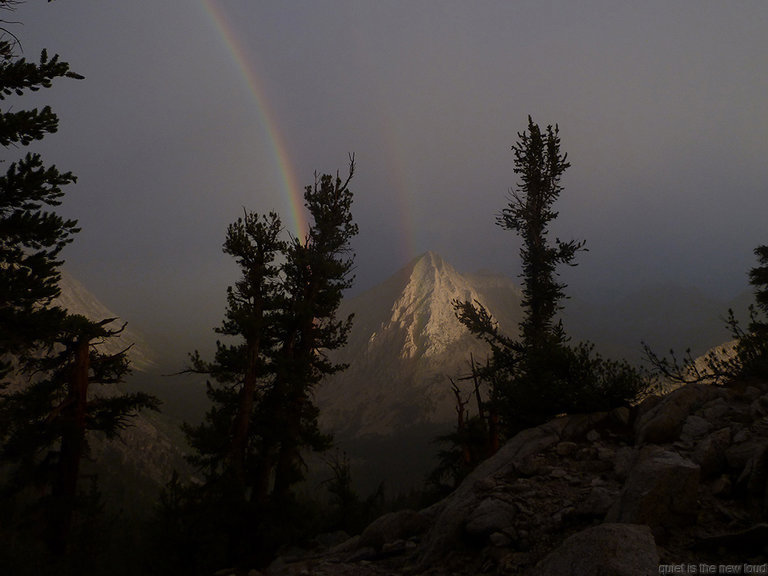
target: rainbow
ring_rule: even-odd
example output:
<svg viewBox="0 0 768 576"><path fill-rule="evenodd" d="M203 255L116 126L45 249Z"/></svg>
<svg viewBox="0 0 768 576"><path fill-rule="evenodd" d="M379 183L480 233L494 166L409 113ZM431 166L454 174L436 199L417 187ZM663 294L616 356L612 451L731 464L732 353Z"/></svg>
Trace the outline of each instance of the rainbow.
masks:
<svg viewBox="0 0 768 576"><path fill-rule="evenodd" d="M291 232L298 238L303 239L308 230L308 224L303 203L303 188L299 185L282 136L278 129L275 117L268 105L268 101L253 67L249 62L249 54L240 40L236 31L222 8L218 7L214 0L201 0L204 10L210 17L233 58L242 77L255 100L259 118L265 130L278 167L284 193L288 199L293 226Z"/></svg>

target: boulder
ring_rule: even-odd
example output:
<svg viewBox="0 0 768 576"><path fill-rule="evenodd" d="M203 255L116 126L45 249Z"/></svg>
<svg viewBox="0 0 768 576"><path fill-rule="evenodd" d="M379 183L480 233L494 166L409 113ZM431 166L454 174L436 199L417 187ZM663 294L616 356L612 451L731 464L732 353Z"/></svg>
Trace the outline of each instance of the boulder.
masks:
<svg viewBox="0 0 768 576"><path fill-rule="evenodd" d="M511 504L496 498L487 498L481 502L471 513L467 519L465 527L465 532L470 539L474 541L483 541L496 532L503 532L512 526L516 513L516 508Z"/></svg>
<svg viewBox="0 0 768 576"><path fill-rule="evenodd" d="M727 463L726 458L726 452L731 440L731 428L726 427L712 433L698 444L692 456L693 461L700 466L701 476L703 479L715 477L723 471Z"/></svg>
<svg viewBox="0 0 768 576"><path fill-rule="evenodd" d="M746 529L730 532L724 532L720 534L699 539L692 547L704 550L719 550L727 551L738 557L746 558L755 555L765 555L768 551L768 524L764 523L759 523ZM766 573L757 571L753 573Z"/></svg>
<svg viewBox="0 0 768 576"><path fill-rule="evenodd" d="M632 416L630 408L625 406L621 406L616 408L615 408L609 412L609 419L612 425L620 428L626 428L630 426Z"/></svg>
<svg viewBox="0 0 768 576"><path fill-rule="evenodd" d="M730 408L728 403L724 397L718 397L704 404L702 408L699 412L700 415L711 422L715 422L722 421L730 411Z"/></svg>
<svg viewBox="0 0 768 576"><path fill-rule="evenodd" d="M555 419L537 427L525 430L512 437L496 454L481 464L467 476L458 488L444 500L430 510L435 516L433 526L425 536L419 548L417 560L418 568L426 569L431 565L444 559L447 552L455 548L461 541L465 526L475 510L488 495L488 489L496 483L496 479L517 477L519 464L552 447L562 440L562 431L569 421L569 417Z"/></svg>
<svg viewBox="0 0 768 576"><path fill-rule="evenodd" d="M685 423L689 415L704 404L720 396L723 392L718 388L710 385L700 384L689 384L672 392L661 401L646 412L639 416L635 426L635 432L639 444L650 443L660 444L673 442L678 439Z"/></svg>
<svg viewBox="0 0 768 576"><path fill-rule="evenodd" d="M399 540L406 540L425 531L429 525L429 518L421 513L411 510L403 510L383 515L371 523L362 533L357 544L357 548L372 548L380 553L386 545Z"/></svg>
<svg viewBox="0 0 768 576"><path fill-rule="evenodd" d="M754 451L753 455L747 463L737 481L736 488L742 493L753 499L757 499L761 506L766 506L765 498L768 494L768 444L763 444Z"/></svg>
<svg viewBox="0 0 768 576"><path fill-rule="evenodd" d="M687 418L686 418L680 434L682 440L690 442L694 442L711 432L713 425L706 419L691 413Z"/></svg>
<svg viewBox="0 0 768 576"><path fill-rule="evenodd" d="M595 428L604 424L608 417L608 412L598 412L594 413L576 414L570 415L567 419L567 423L562 432L563 439L570 440L580 440L587 437L589 433L595 431Z"/></svg>
<svg viewBox="0 0 768 576"><path fill-rule="evenodd" d="M758 454L763 450L765 440L758 438L753 438L747 437L745 440L743 435L738 436L734 436L732 445L726 449L725 456L728 466L736 475L740 475L749 462Z"/></svg>
<svg viewBox="0 0 768 576"><path fill-rule="evenodd" d="M613 470L615 475L621 480L626 480L637 459L638 451L628 446L625 446L618 449L615 454L613 464Z"/></svg>
<svg viewBox="0 0 768 576"><path fill-rule="evenodd" d="M596 486L591 488L587 498L576 507L575 513L580 516L595 517L593 518L603 517L607 514L613 505L616 499L616 495L606 488L601 486Z"/></svg>
<svg viewBox="0 0 768 576"><path fill-rule="evenodd" d="M566 539L561 546L550 553L536 566L533 572L539 576L646 576L658 573L659 558L653 536L648 526L627 524L602 524L579 532Z"/></svg>
<svg viewBox="0 0 768 576"><path fill-rule="evenodd" d="M579 446L577 443L569 441L564 441L558 443L556 447L556 452L559 456L568 457L572 456L579 450Z"/></svg>
<svg viewBox="0 0 768 576"><path fill-rule="evenodd" d="M750 414L753 419L757 419L762 418L768 415L768 395L759 397L753 401L750 405Z"/></svg>
<svg viewBox="0 0 768 576"><path fill-rule="evenodd" d="M652 527L667 527L687 524L697 513L697 502L700 472L699 466L675 452L648 445L641 450L636 463L630 472L618 500L611 509L606 518L606 522L621 522L648 525Z"/></svg>

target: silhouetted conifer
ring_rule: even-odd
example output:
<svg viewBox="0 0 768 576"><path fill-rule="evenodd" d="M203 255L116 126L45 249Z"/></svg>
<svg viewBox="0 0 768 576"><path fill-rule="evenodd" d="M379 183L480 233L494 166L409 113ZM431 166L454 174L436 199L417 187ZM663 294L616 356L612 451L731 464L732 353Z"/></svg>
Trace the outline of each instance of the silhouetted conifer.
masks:
<svg viewBox="0 0 768 576"><path fill-rule="evenodd" d="M269 377L271 368L270 357L274 349L276 337L274 324L278 306L279 268L274 259L283 253L285 244L279 238L283 226L276 213L261 216L254 213L247 213L228 228L223 251L234 257L241 271L240 279L227 290L227 308L224 322L215 332L239 339L235 344L218 343L213 362L205 362L196 351L192 356L192 371L211 375L218 385L208 383L208 394L214 404L205 422L196 428L186 426L187 435L197 452L192 461L206 470L209 481L225 476L235 484L231 487L245 500L247 491L255 491L258 500L265 496L271 471L273 422L262 413L264 397L271 382Z"/></svg>
<svg viewBox="0 0 768 576"><path fill-rule="evenodd" d="M226 535L229 559L242 559L246 553L268 558L275 548L302 533L309 517L305 505L292 499L292 487L304 477L302 451L328 449L332 439L319 431L313 388L326 376L346 367L329 361L327 352L345 344L352 318L338 319L336 315L344 290L350 286L353 261L350 240L358 230L351 217L352 192L347 188L355 170L352 159L348 178L343 181L337 176L323 175L305 189L305 203L312 220L307 236L281 241L278 215L261 216L249 213L228 228L224 251L237 259L241 274L237 283L228 289L228 304L224 323L215 331L235 340L233 344L218 342L214 360L208 363L195 351L188 371L210 375L206 390L212 403L204 422L196 426L186 424L183 428L195 452L189 460L206 473L205 488L200 493L189 487L187 504L199 513L195 521L205 525L214 522Z"/></svg>
<svg viewBox="0 0 768 576"><path fill-rule="evenodd" d="M6 423L4 441L0 455L0 461L12 464L11 488L14 493L34 487L44 495L48 512L47 535L50 550L59 554L66 552L72 520L79 496L78 487L80 462L88 453L87 433L91 431L101 432L109 439L116 438L140 409L157 409L160 401L145 393L120 394L114 387L103 394L94 391L92 385L119 384L130 369L125 350L112 354L100 352L100 348L105 342L121 333L123 328L113 329L107 327L116 319L94 322L80 315L67 315L58 327L58 331L45 350L24 360L23 372L30 380L18 390L4 395L0 407L0 415Z"/></svg>
<svg viewBox="0 0 768 576"><path fill-rule="evenodd" d="M338 319L337 313L344 291L352 285L353 254L349 243L359 230L351 215L352 194L348 186L354 174L354 159L351 158L347 180L326 174L315 179L315 184L305 189L305 204L313 221L304 242L294 238L287 248L284 269L284 302L280 326L282 340L276 358L275 392L282 403L284 428L276 467L275 492L281 498L288 494L291 486L303 478L301 449L325 450L330 446L330 438L319 431L317 424L318 410L313 401L313 388L326 376L345 369L347 365L334 363L328 359L327 351L338 349L346 343L353 317Z"/></svg>
<svg viewBox="0 0 768 576"><path fill-rule="evenodd" d="M95 396L89 393L90 384L118 383L129 368L125 351L110 355L99 352L99 345L123 331L106 328L113 319L96 322L69 313L52 303L60 293L60 252L79 230L76 221L62 218L53 211L61 202L64 187L77 180L70 172L62 173L54 166L46 166L39 154L30 153L10 164L0 180L0 378L7 379L0 383L0 463L9 465L12 493L35 487L48 507L47 532L50 549L60 554L66 550L78 493L79 465L87 450L87 431L100 431L112 439L128 423L128 418L142 408L157 408L158 400L142 393ZM14 102L28 92L51 87L55 78L82 78L56 56L50 58L44 49L37 64L18 56L16 37L0 27L0 100ZM0 113L0 144L7 150L25 147L58 129L58 119L49 106L28 110L10 106ZM12 9L16 2L0 2L0 9Z"/></svg>
<svg viewBox="0 0 768 576"><path fill-rule="evenodd" d="M488 364L477 372L490 386L490 406L499 414L508 433L539 423L558 413L601 409L630 400L643 385L638 373L625 362L608 362L595 355L590 344L571 346L561 322L555 318L561 309L566 285L558 280L557 268L561 265L573 266L576 254L585 249L583 241L549 240L549 225L558 215L553 206L563 189L559 181L569 166L566 154L561 154L558 127L548 126L545 132L528 117L528 131L518 134L519 141L512 147L515 159L514 172L519 175L520 183L510 194L508 205L497 218L497 224L520 235L523 241L520 252L522 266L524 318L520 324L520 336L518 340L502 334L490 313L478 302L454 301L457 317L470 331L490 345L492 355Z"/></svg>
<svg viewBox="0 0 768 576"><path fill-rule="evenodd" d="M0 379L12 369L14 356L32 349L55 331L65 312L50 304L59 293L60 265L59 253L79 230L76 221L62 218L52 210L60 204L65 186L77 180L71 172L61 172L54 166L46 166L38 153L29 153L11 163L0 179ZM6 109L0 111L0 143L7 152L25 147L58 129L58 118L48 105L40 109L20 109L17 100L27 93L50 87L56 78L81 78L56 56L50 58L44 49L37 64L17 55L17 39L3 28L0 34L0 101L7 103ZM0 9L11 9L14 3L1 2Z"/></svg>

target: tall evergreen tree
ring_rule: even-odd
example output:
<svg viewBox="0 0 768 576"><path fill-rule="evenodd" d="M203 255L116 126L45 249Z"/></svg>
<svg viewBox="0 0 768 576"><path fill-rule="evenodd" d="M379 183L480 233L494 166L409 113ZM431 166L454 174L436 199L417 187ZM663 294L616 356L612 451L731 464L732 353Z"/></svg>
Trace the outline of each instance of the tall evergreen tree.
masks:
<svg viewBox="0 0 768 576"><path fill-rule="evenodd" d="M293 240L287 250L284 268L285 298L281 328L284 332L278 358L275 389L285 412L285 423L276 470L275 493L281 497L287 496L292 485L302 478L300 453L303 448L326 449L331 440L320 433L317 426L318 411L313 401L313 388L326 376L345 369L347 365L330 362L326 352L337 349L346 344L353 317L338 319L337 313L344 291L352 285L354 260L350 242L359 230L351 215L352 195L349 185L354 173L354 158L351 158L347 180L327 174L315 178L315 184L305 189L305 204L312 218L312 223L305 241Z"/></svg>
<svg viewBox="0 0 768 576"><path fill-rule="evenodd" d="M518 133L519 140L512 148L515 159L514 173L520 176L520 186L511 192L509 206L504 208L497 221L502 228L518 233L523 240L520 255L522 265L524 318L520 326L523 345L529 350L545 350L550 346L562 344L566 339L561 325L555 322L555 315L563 307L559 304L565 296L564 292L565 284L558 282L556 269L561 264L572 265L577 252L585 247L583 241L562 242L558 239L553 243L548 240L548 226L559 214L552 208L563 189L560 183L561 177L570 165L565 154L560 153L559 127L548 126L545 135L528 116L528 132Z"/></svg>
<svg viewBox="0 0 768 576"><path fill-rule="evenodd" d="M288 496L291 486L302 477L300 453L306 448L320 450L330 447L330 438L319 431L312 389L323 377L346 367L329 360L327 352L345 344L352 318L338 319L337 312L344 290L352 284L353 257L349 241L358 232L351 215L352 194L348 186L355 170L352 160L347 180L325 174L305 189L305 204L313 221L305 238L292 238L287 242L279 240L280 220L274 213L265 218L250 213L229 227L224 251L237 259L242 277L229 292L225 323L216 332L239 340L234 344L218 343L214 362L205 362L197 352L192 355L190 371L211 375L207 393L213 404L202 425L184 427L195 453L191 461L206 471L210 483L227 477L237 479L239 498L263 503L270 496Z"/></svg>
<svg viewBox="0 0 768 576"><path fill-rule="evenodd" d="M12 488L23 490L33 484L40 487L49 503L48 540L51 551L65 553L77 497L80 461L87 451L86 431L99 430L112 439L127 423L128 418L143 408L158 408L158 399L143 393L98 395L89 394L89 384L117 383L129 369L125 351L110 355L99 352L99 344L122 332L107 327L113 319L96 322L71 314L52 303L60 293L60 252L79 230L76 221L62 218L52 210L62 202L63 187L77 180L70 172L62 173L54 166L46 167L39 154L31 153L10 164L4 176L0 176L0 378L13 377L14 387L8 392L9 380L0 383L0 463L12 465ZM82 78L56 56L49 58L44 49L37 64L16 55L17 42L14 36L0 28L0 100L5 101L51 86L56 78ZM0 111L0 142L6 149L29 145L58 129L58 119L48 105L41 109ZM0 0L0 9L12 9L16 2Z"/></svg>
<svg viewBox="0 0 768 576"><path fill-rule="evenodd" d="M270 356L276 339L274 321L278 306L279 266L274 262L284 249L284 242L278 239L283 227L276 213L263 216L253 213L247 213L228 228L223 251L234 257L242 274L234 286L228 288L226 316L222 326L216 329L216 333L240 339L236 344L226 344L219 341L213 362L205 362L196 351L192 356L192 371L211 375L220 386L208 385L209 396L214 403L206 423L196 427L187 426L186 431L198 454L194 461L206 469L211 479L225 475L234 482L240 498L244 498L249 487L261 497L265 494L270 469L268 439L270 432L264 425L264 418L256 418L256 410L260 411L270 368ZM246 474L249 468L256 471L258 481Z"/></svg>
<svg viewBox="0 0 768 576"><path fill-rule="evenodd" d="M607 362L594 354L590 344L570 345L561 322L555 319L562 306L565 284L558 280L557 266L574 264L576 253L585 249L583 241L551 241L548 236L550 223L559 216L553 206L563 190L559 181L569 166L566 154L561 154L558 127L548 126L544 132L528 117L528 130L518 134L518 142L513 145L515 172L519 177L519 186L511 192L508 205L497 218L497 224L520 235L523 241L520 251L522 267L524 317L520 324L520 338L514 339L502 334L489 312L477 302L454 301L457 317L473 333L490 344L492 354L491 361L478 372L491 386L491 409L501 415L508 433L538 423L559 412L591 410L622 403L635 396L642 384L638 373L624 362Z"/></svg>
<svg viewBox="0 0 768 576"><path fill-rule="evenodd" d="M50 304L59 293L59 253L78 230L76 221L62 218L52 210L60 204L64 187L77 179L69 172L61 172L54 166L46 166L38 153L27 153L24 157L11 163L0 180L0 377L8 373L13 365L13 356L30 349L56 332L55 328L63 317L64 311ZM14 100L27 93L50 87L56 78L82 78L57 56L50 58L44 49L37 64L17 55L17 40L4 29L0 39L0 101ZM25 147L58 129L58 118L49 106L29 110L10 105L0 112L0 144L8 150ZM0 9L12 9L15 2L0 2Z"/></svg>
<svg viewBox="0 0 768 576"><path fill-rule="evenodd" d="M185 525L192 524L192 539L212 531L224 540L218 564L240 560L246 555L255 563L269 560L277 548L298 538L311 515L291 495L294 484L303 477L301 452L329 448L331 438L320 432L313 390L323 377L346 367L331 361L326 353L345 344L352 317L338 319L337 314L343 291L351 285L353 258L349 240L358 232L351 215L352 194L348 186L355 168L352 160L347 180L325 174L305 189L305 204L313 220L305 238L278 239L281 229L279 217L248 214L229 227L223 251L235 257L240 268L240 279L228 291L228 304L224 323L216 331L234 343L218 342L215 357L210 363L194 352L188 372L205 373L211 377L206 389L212 404L202 424L183 426L195 454L189 460L207 475L203 489L170 487L167 500L179 502L168 511L172 519L188 513Z"/></svg>

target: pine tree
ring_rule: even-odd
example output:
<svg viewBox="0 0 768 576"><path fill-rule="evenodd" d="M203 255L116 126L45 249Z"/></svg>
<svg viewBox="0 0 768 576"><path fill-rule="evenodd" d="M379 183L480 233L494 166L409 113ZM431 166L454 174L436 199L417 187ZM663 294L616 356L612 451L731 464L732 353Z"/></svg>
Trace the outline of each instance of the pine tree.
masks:
<svg viewBox="0 0 768 576"><path fill-rule="evenodd" d="M560 181L569 166L566 154L561 154L558 127L548 126L544 132L528 117L528 132L518 133L518 142L513 145L515 172L520 178L519 186L511 192L508 205L497 218L497 224L520 235L523 241L520 252L522 266L524 315L518 340L502 334L488 311L477 302L454 301L457 317L470 331L490 345L492 354L490 362L478 372L491 386L491 409L501 415L508 433L539 423L558 413L601 409L625 402L635 396L642 383L638 373L625 362L608 362L594 354L592 345L585 343L572 347L562 325L555 317L562 308L566 285L558 280L557 267L563 265L573 265L577 252L585 250L583 241L549 241L549 224L559 216L553 206L563 190Z"/></svg>
<svg viewBox="0 0 768 576"><path fill-rule="evenodd" d="M114 319L95 322L70 313L52 303L60 293L60 252L79 230L76 221L63 219L52 210L62 202L63 188L77 180L70 172L62 173L54 166L46 167L39 154L29 153L11 164L0 180L0 378L13 377L14 387L8 392L9 380L0 384L0 463L11 465L11 487L19 491L36 485L49 500L48 541L52 552L65 553L78 493L79 465L87 450L87 431L99 431L112 439L141 408L157 409L158 399L144 393L97 395L89 394L90 384L116 384L128 372L127 350L111 355L101 353L98 346L123 331L107 327ZM51 87L56 78L82 78L56 56L49 58L44 49L37 64L16 55L17 41L13 35L0 28L0 101ZM58 129L58 119L49 106L39 109L13 111L15 106L0 112L0 142L6 149L29 145ZM0 9L12 9L16 2L0 2Z"/></svg>
<svg viewBox="0 0 768 576"><path fill-rule="evenodd" d="M276 470L275 492L281 499L288 495L293 484L302 478L300 451L305 448L323 450L330 446L330 438L320 433L317 424L318 410L313 401L313 388L326 376L345 369L347 365L330 362L326 352L345 345L353 318L337 319L337 313L344 291L352 285L354 257L349 243L359 230L351 215L352 193L348 187L354 173L354 158L351 158L347 180L327 174L315 179L314 185L305 189L305 204L313 221L305 241L294 239L287 249L285 266L285 299L281 328L284 332L278 354L275 392L285 413L284 426Z"/></svg>
<svg viewBox="0 0 768 576"><path fill-rule="evenodd" d="M0 452L0 461L13 465L11 489L18 492L35 485L49 492L48 544L51 550L59 555L66 551L73 514L76 508L80 463L88 451L87 432L102 432L108 439L116 438L132 417L142 409L158 410L159 402L154 396L143 393L118 394L114 389L100 395L92 390L93 385L119 384L130 369L125 349L115 354L102 353L99 348L107 341L119 335L124 328L108 328L116 319L95 322L78 315L67 315L59 325L57 334L41 354L25 357L24 373L30 375L30 382L20 390L4 395L0 413L6 423L4 443Z"/></svg>
<svg viewBox="0 0 768 576"><path fill-rule="evenodd" d="M77 181L71 172L61 172L54 166L47 167L38 153L28 153L22 158L10 164L0 180L0 377L8 374L13 365L13 356L29 350L52 334L65 312L50 304L59 293L59 254L78 231L76 221L62 218L51 210L60 204L64 186ZM5 30L0 39L0 100L5 101L52 86L53 80L64 77L82 78L57 56L50 58L44 49L38 63L29 62L16 54L16 38ZM49 106L27 110L11 106L0 112L0 144L8 150L27 146L58 129L58 118ZM14 2L1 2L0 9L12 9Z"/></svg>
<svg viewBox="0 0 768 576"><path fill-rule="evenodd" d="M218 333L238 340L235 344L218 343L214 361L209 363L194 352L189 371L208 374L214 380L208 383L208 395L213 404L203 423L197 426L185 425L185 431L196 452L191 461L205 471L210 485L230 477L237 480L237 499L263 503L271 496L287 497L293 484L302 478L301 451L305 449L324 450L330 446L330 437L320 432L317 421L318 411L313 399L313 388L327 375L346 368L329 360L326 353L345 344L352 318L338 319L336 315L344 290L350 286L353 261L349 240L358 232L351 215L352 194L348 187L354 171L353 160L346 181L328 174L316 178L315 184L305 189L305 203L313 222L306 237L280 241L280 220L274 213L265 218L250 213L229 227L224 251L237 259L242 278L229 290L226 318Z"/></svg>
<svg viewBox="0 0 768 576"><path fill-rule="evenodd" d="M260 410L268 381L270 354L276 337L273 324L278 304L279 268L275 263L275 258L283 252L284 244L279 238L283 226L276 213L263 216L253 213L247 213L228 228L223 251L234 257L242 274L234 286L228 288L226 316L222 326L216 329L216 333L240 339L236 344L217 343L217 349L213 363L206 363L196 351L192 356L192 371L211 375L219 386L208 383L208 395L214 403L206 422L198 427L186 426L187 434L199 454L194 461L208 471L209 479L226 476L232 479L242 499L250 486L262 498L267 489L267 480L271 467L269 463L269 428L264 426L264 418L256 418L255 411ZM249 468L258 470L258 481L248 477L246 472Z"/></svg>
<svg viewBox="0 0 768 576"><path fill-rule="evenodd" d="M183 426L195 454L189 460L205 473L206 481L202 489L169 487L181 496L179 504L166 511L171 519L192 526L191 534L216 533L225 543L219 563L241 560L246 553L253 562L270 559L278 547L299 538L312 517L303 504L290 497L293 485L303 477L301 454L307 450L326 450L332 438L320 432L313 390L323 377L346 367L328 360L327 352L345 344L352 318L336 318L343 291L350 286L353 257L349 242L358 230L351 217L352 192L347 188L355 167L352 161L347 181L325 174L305 189L305 202L313 221L306 237L280 241L281 224L277 215L261 216L249 213L228 228L224 251L237 259L241 278L228 291L228 304L223 325L215 330L230 342L218 342L214 360L208 363L195 351L188 372L208 374L207 392L212 404L202 424Z"/></svg>
<svg viewBox="0 0 768 576"><path fill-rule="evenodd" d="M523 241L520 254L522 265L524 318L520 325L523 345L530 351L544 350L551 346L562 345L566 340L561 324L554 322L555 314L563 307L559 304L565 296L564 292L565 284L557 281L557 267L562 264L571 266L578 251L584 249L584 241L561 242L558 238L553 244L548 241L548 226L559 214L552 208L563 189L560 183L561 177L570 165L565 154L561 155L558 127L548 126L544 135L529 115L528 120L528 132L518 133L519 140L512 148L515 158L514 173L520 176L520 188L511 192L509 206L502 211L496 222L503 228L518 233Z"/></svg>

